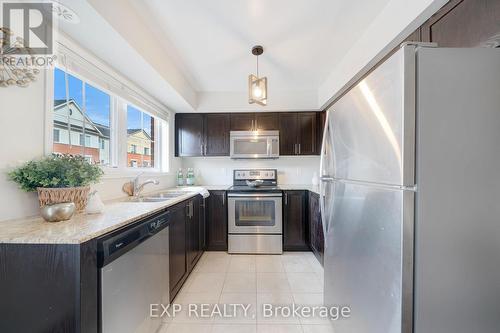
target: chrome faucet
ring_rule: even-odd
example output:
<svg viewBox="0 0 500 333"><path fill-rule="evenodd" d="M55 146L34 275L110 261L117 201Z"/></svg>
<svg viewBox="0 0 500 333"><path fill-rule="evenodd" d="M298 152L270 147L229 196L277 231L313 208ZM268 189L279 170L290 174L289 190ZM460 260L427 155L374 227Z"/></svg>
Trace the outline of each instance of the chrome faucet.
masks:
<svg viewBox="0 0 500 333"><path fill-rule="evenodd" d="M149 179L141 183L139 183L139 179L143 172L142 172L134 178L133 183L133 195L136 197L138 197L142 191L145 185L150 184L158 185L159 184L159 180Z"/></svg>

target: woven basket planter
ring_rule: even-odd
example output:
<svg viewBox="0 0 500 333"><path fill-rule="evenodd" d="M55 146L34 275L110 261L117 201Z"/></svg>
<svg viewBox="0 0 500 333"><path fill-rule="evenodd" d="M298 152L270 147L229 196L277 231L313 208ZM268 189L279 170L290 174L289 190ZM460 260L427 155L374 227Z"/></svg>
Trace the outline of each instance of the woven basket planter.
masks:
<svg viewBox="0 0 500 333"><path fill-rule="evenodd" d="M85 209L88 201L88 197L90 189L90 186L85 186L81 187L59 188L37 188L38 195L40 207L47 205L59 203L73 202L75 204L77 213L82 213Z"/></svg>

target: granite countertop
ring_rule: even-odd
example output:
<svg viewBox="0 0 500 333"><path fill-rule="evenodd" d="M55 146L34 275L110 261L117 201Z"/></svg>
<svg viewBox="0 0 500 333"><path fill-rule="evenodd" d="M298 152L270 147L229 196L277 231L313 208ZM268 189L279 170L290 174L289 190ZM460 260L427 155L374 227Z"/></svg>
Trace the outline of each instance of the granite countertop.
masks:
<svg viewBox="0 0 500 333"><path fill-rule="evenodd" d="M283 190L306 190L319 194L319 185L305 184L280 184L279 187Z"/></svg>
<svg viewBox="0 0 500 333"><path fill-rule="evenodd" d="M319 185L305 184L279 184L278 187L282 190L306 190L319 194ZM209 190L227 190L232 185L199 185Z"/></svg>
<svg viewBox="0 0 500 333"><path fill-rule="evenodd" d="M103 235L166 208L195 196L206 190L227 190L231 185L202 185L198 186L186 186L167 189L158 192L173 191L183 191L187 193L176 198L160 202L131 202L127 198L105 202L104 212L100 214L78 214L68 221L54 223L46 222L40 217L32 217L0 222L0 243L37 244L79 244ZM319 194L318 186L308 185L285 185L278 186L283 190L308 190Z"/></svg>
<svg viewBox="0 0 500 333"><path fill-rule="evenodd" d="M132 202L127 199L116 200L105 202L104 212L100 214L79 214L74 216L71 220L54 223L46 222L40 217L33 217L0 222L0 243L39 244L79 244L100 236L166 208L193 197L211 187L203 187L178 187L161 191L185 191L186 193L175 198L161 202Z"/></svg>

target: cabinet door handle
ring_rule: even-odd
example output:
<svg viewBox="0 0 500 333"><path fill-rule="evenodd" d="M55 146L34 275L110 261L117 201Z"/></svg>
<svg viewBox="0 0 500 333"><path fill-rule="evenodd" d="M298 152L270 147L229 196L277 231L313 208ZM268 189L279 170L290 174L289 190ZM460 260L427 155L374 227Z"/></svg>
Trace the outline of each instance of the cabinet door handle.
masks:
<svg viewBox="0 0 500 333"><path fill-rule="evenodd" d="M201 144L200 147L200 153L202 156L204 152L203 148L203 144Z"/></svg>
<svg viewBox="0 0 500 333"><path fill-rule="evenodd" d="M285 205L288 205L288 195L289 194L285 193Z"/></svg>
<svg viewBox="0 0 500 333"><path fill-rule="evenodd" d="M207 153L207 146L208 145L204 144L204 155L208 154Z"/></svg>
<svg viewBox="0 0 500 333"><path fill-rule="evenodd" d="M301 145L299 142L298 147L298 153L300 156L301 152Z"/></svg>
<svg viewBox="0 0 500 333"><path fill-rule="evenodd" d="M222 198L222 203L224 207L225 204L225 196L223 193Z"/></svg>

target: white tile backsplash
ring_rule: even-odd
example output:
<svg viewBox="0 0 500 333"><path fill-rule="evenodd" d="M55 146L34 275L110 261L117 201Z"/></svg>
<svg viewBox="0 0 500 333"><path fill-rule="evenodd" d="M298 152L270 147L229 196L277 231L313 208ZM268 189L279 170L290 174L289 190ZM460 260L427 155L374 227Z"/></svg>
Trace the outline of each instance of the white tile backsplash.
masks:
<svg viewBox="0 0 500 333"><path fill-rule="evenodd" d="M319 156L283 156L278 159L270 160L263 159L249 160L235 160L228 157L190 157L182 158L182 167L184 172L190 167L194 168L196 177L196 183L199 185L215 185L232 184L233 169L248 169L269 168L278 170L278 184L311 184L313 175L318 173L320 160Z"/></svg>

